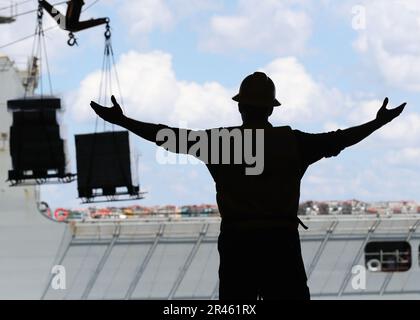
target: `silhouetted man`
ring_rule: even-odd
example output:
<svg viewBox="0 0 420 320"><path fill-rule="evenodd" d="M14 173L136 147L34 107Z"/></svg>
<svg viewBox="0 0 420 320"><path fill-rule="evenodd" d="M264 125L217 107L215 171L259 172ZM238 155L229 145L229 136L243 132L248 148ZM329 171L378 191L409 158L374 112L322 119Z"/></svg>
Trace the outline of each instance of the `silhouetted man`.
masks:
<svg viewBox="0 0 420 320"><path fill-rule="evenodd" d="M336 156L345 148L357 143L399 115L403 110L406 104L390 110L386 109L388 98L386 98L375 119L362 125L343 130L318 134L311 134L292 129L288 126L274 127L267 121L274 108L281 105L275 97L275 86L271 79L261 72L257 72L245 78L241 85L239 94L232 98L238 103L243 122L242 126L225 128L224 134L232 133L221 145L211 143L224 138L213 134L215 129L194 131L141 122L125 117L114 97L112 97L113 108L105 108L93 102L91 106L98 115L107 121L119 125L148 140L158 144L173 152L191 154L205 162L216 184L217 201L222 219L218 243L220 260L219 273L219 298L223 300L230 299L255 299L259 296L265 299L310 299L301 251L298 229L299 223L304 226L297 216L300 192L300 182L308 166L325 157ZM261 169L261 163L250 164L245 158L247 146L263 158L263 169L250 173L246 169ZM168 144L159 137L163 131L175 132L177 138L189 139L184 145L182 139L175 145ZM196 148L192 152L194 141L207 138L209 155L204 156L203 147L198 153ZM237 136L242 139L240 153L232 147Z"/></svg>

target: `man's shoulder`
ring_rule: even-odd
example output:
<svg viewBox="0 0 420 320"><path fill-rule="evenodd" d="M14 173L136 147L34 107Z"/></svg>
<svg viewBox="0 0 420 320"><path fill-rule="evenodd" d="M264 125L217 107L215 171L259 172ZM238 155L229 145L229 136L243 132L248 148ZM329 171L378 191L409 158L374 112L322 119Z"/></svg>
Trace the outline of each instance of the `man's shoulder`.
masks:
<svg viewBox="0 0 420 320"><path fill-rule="evenodd" d="M276 126L274 127L273 128L273 129L280 130L288 131L292 131L294 130L290 127L292 126Z"/></svg>
<svg viewBox="0 0 420 320"><path fill-rule="evenodd" d="M282 130L287 131L285 130L291 131L295 131L289 126L274 126L272 127L262 128L260 129L270 130L274 130L279 131L277 130ZM238 129L245 129L248 127L238 126L228 126L226 127L221 127L206 129L207 130L221 130L225 129L229 130ZM250 127L249 129L251 129Z"/></svg>
<svg viewBox="0 0 420 320"><path fill-rule="evenodd" d="M287 135L289 136L294 135L294 130L290 127L292 126L276 126L272 128L271 129L273 133L273 134L278 135L283 135L283 136Z"/></svg>
<svg viewBox="0 0 420 320"><path fill-rule="evenodd" d="M274 127L262 128L259 130L263 129L266 133L281 134L294 134L297 132L304 134L304 133L298 130L291 128L291 126L272 126ZM237 130L241 130L241 131L249 129L250 130L255 130L255 129L243 127L244 126L227 126L225 127L220 127L210 128L203 130L199 130L209 133L219 133L224 131L228 131L231 132Z"/></svg>

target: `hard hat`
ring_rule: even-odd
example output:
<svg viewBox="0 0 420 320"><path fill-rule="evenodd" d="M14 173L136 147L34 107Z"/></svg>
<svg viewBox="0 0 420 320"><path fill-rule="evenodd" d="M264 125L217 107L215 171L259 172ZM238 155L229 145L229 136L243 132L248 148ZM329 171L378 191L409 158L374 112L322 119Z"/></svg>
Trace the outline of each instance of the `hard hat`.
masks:
<svg viewBox="0 0 420 320"><path fill-rule="evenodd" d="M241 83L240 90L238 94L232 98L235 101L249 105L260 106L279 106L282 104L275 98L276 92L274 83L265 73L261 72L256 72L251 75L247 76Z"/></svg>

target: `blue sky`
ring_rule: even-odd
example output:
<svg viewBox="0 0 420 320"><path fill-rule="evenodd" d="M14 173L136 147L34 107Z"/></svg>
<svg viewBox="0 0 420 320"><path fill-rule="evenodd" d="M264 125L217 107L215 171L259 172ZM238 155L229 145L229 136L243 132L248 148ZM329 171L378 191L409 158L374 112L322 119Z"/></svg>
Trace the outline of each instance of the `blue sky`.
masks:
<svg viewBox="0 0 420 320"><path fill-rule="evenodd" d="M265 70L276 82L278 99L284 103L271 118L274 125L288 125L306 132L322 132L350 126L372 120L384 97L389 95L391 107L407 101L409 105L401 117L360 144L342 152L339 157L322 160L310 168L302 182L302 200L312 199L325 200L357 198L363 200L420 200L420 139L420 113L418 108L420 84L420 3L408 0L371 1L251 0L225 1L221 0L102 0L83 14L85 18L107 16L111 18L113 41L127 114L137 119L174 125L185 124L193 128L202 128L238 124L239 118L236 105L230 99L245 76L257 70ZM79 47L66 47L66 32L57 30L47 33L47 40L55 92L62 97L67 109L64 120L68 130L69 148L73 170L75 166L73 134L91 132L94 128L95 117L89 107L89 101L96 98L99 86L98 77L103 52L103 27L79 33ZM136 147L141 153L139 175L142 186L149 192L142 204L176 204L215 203L214 184L204 165L161 165L156 162L156 146L134 138ZM42 187L42 197L53 206L78 207L76 183L68 185ZM35 16L24 16L13 25L3 28L0 41L4 43L32 33ZM32 44L28 41L3 50L21 62ZM45 17L46 27L55 23L51 18ZM36 1L19 10L33 7Z"/></svg>

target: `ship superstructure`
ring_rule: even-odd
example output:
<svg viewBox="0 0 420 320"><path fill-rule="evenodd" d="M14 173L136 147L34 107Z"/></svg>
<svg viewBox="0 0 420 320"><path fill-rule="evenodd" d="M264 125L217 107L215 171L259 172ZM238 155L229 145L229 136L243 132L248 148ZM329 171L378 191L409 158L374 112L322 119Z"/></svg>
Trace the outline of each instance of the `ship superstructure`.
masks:
<svg viewBox="0 0 420 320"><path fill-rule="evenodd" d="M34 186L11 187L7 181L11 163L9 144L10 127L13 119L7 110L7 100L19 98L24 96L27 71L18 70L12 60L5 56L0 54L0 262L0 299L39 299L46 284L63 235L66 231L65 225L59 225L42 217L37 211L38 195L38 189Z"/></svg>

